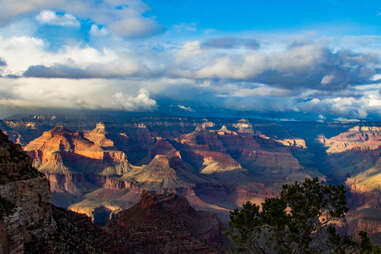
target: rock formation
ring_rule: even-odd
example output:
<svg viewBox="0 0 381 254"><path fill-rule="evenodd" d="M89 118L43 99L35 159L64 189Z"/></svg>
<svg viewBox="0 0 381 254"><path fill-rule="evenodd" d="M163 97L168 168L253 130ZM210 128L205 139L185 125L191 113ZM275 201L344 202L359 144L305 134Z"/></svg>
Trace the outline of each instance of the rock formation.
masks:
<svg viewBox="0 0 381 254"><path fill-rule="evenodd" d="M198 212L191 207L185 198L172 194L164 194L158 195L148 192L143 192L139 203L131 208L119 213L111 220L107 224L106 229L120 244L119 249L119 253L145 253L149 254L160 253L217 253L216 249L221 243L220 229L221 225L216 216L205 212Z"/></svg>
<svg viewBox="0 0 381 254"><path fill-rule="evenodd" d="M0 253L10 254L29 253L102 253L104 248L96 248L102 233L103 232L94 225L91 226L94 232L98 231L97 239L92 238L84 221L89 220L87 217L75 222L75 218L79 215L73 214L69 215L67 211L61 210L51 205L50 200L50 193L48 180L40 173L32 167L32 160L24 153L19 145L15 145L8 141L8 138L0 132L0 241ZM78 228L83 232L79 235ZM66 220L62 218L66 216Z"/></svg>
<svg viewBox="0 0 381 254"><path fill-rule="evenodd" d="M355 150L360 151L375 150L379 148L381 144L381 127L363 126L355 126L347 131L328 139L323 136L319 136L318 140L327 147L327 153L333 154L334 153L341 153L346 151Z"/></svg>

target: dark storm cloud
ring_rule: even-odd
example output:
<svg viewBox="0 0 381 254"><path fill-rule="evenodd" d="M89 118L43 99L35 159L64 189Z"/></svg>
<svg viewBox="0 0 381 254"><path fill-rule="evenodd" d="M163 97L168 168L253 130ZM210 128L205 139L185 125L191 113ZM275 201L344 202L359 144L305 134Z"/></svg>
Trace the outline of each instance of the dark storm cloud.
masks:
<svg viewBox="0 0 381 254"><path fill-rule="evenodd" d="M200 69L197 73L199 78L209 78L255 82L262 83L271 86L287 89L297 89L339 90L345 89L346 87L381 82L378 80L373 80L374 75L379 73L375 67L380 63L379 55L371 54L357 53L347 50L334 51L328 48L315 45L295 45L283 51L270 54L257 51L240 55L226 56L218 58L211 64Z"/></svg>
<svg viewBox="0 0 381 254"><path fill-rule="evenodd" d="M121 79L129 77L136 77L141 76L148 77L153 76L158 74L154 71L152 71L147 73L145 67L138 68L134 66L131 67L125 66L125 68L119 68L119 72L115 70L115 66L108 64L96 64L92 65L82 68L76 66L72 66L64 64L56 64L51 66L47 66L41 65L31 66L23 73L23 77L46 78L53 78L76 79Z"/></svg>
<svg viewBox="0 0 381 254"><path fill-rule="evenodd" d="M35 66L31 66L24 72L23 76L26 77L50 78L61 78L82 79L91 78L92 76L84 70L77 68L70 67L65 65L56 65L49 67L48 67L41 65L37 65Z"/></svg>

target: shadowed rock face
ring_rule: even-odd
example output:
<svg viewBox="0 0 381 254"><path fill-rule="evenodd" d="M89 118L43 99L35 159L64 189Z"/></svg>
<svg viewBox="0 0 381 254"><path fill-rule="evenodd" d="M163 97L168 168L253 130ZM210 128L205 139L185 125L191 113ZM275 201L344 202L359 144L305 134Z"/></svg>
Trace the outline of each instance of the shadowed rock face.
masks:
<svg viewBox="0 0 381 254"><path fill-rule="evenodd" d="M49 183L37 170L33 168L31 159L22 151L20 146L12 144L4 134L0 130L0 198L1 206L6 209L0 218L1 238L3 239L0 245L0 250L4 253L23 253L25 244L47 239L49 234L55 231L55 225L53 220L50 202L50 198Z"/></svg>
<svg viewBox="0 0 381 254"><path fill-rule="evenodd" d="M121 254L128 250L131 253L217 253L216 249L221 242L220 229L220 223L214 215L204 212L198 212L191 207L186 199L174 194L164 194L158 195L148 192L143 192L141 196L141 200L133 207L119 213L111 220L107 223L106 230L122 244L119 248Z"/></svg>
<svg viewBox="0 0 381 254"><path fill-rule="evenodd" d="M6 176L8 162L12 178L8 177L6 183L0 184L0 253L115 253L218 253L215 251L220 241L220 223L215 215L204 212L198 212L191 207L186 199L173 194L156 195L143 191L141 200L135 207L119 213L107 225L108 233L92 223L89 217L55 207L50 204L50 193L47 179L31 166L31 160L16 146L9 142L6 136L0 133L0 148L3 152L0 157L2 174ZM109 218L113 208L100 206L95 208L93 212L95 220L100 224L105 224ZM25 163L20 163L22 159L26 159ZM22 177L23 172L29 177ZM17 161L19 167L14 166Z"/></svg>
<svg viewBox="0 0 381 254"><path fill-rule="evenodd" d="M64 123L71 131L59 125L55 128L57 121L36 119L29 121L0 121L0 125L5 127L12 140L27 144L26 148L34 159L35 166L46 175L49 181L55 203L90 216L95 221L103 224L106 217L131 207L138 202L141 193L144 189L156 191L160 193L172 192L187 198L190 204L198 209L207 210L224 213L248 200L260 203L266 198L277 194L282 184L286 182L301 181L308 176L318 176L336 184L345 183L350 193L349 202L352 209L359 209L351 221L359 227L371 229L375 234L379 234L377 213L373 213L371 218L364 211L369 208L380 209L381 150L380 145L380 126L357 126L345 123L268 123L243 120L213 119L213 122L200 119L178 118L168 119L150 117L146 119L137 118L130 122L108 122L104 124L93 121L68 121ZM8 170L0 180L7 181L12 180L13 170ZM25 160L15 160L12 165L16 168L23 163L29 165ZM23 174L25 180L34 177L27 173ZM4 227L0 225L0 233Z"/></svg>
<svg viewBox="0 0 381 254"><path fill-rule="evenodd" d="M21 145L16 145L8 141L8 137L6 136L0 131L0 184L6 184L13 181L21 180L25 180L41 176L43 175L33 168L32 167L32 161L22 150Z"/></svg>
<svg viewBox="0 0 381 254"><path fill-rule="evenodd" d="M307 176L298 160L293 156L292 151L303 148L302 141L289 140L282 143L269 137L255 133L252 125L246 119L230 126L216 127L214 123L205 121L193 127L193 131L183 134L168 128L165 122L158 127L162 134L169 133L168 137L159 137L157 128L149 128L144 124L138 124L125 130L123 125L106 125L98 122L94 130L71 131L60 125L44 133L24 147L34 159L34 164L49 180L54 203L62 207L67 207L73 211L84 213L91 217L93 221L99 222L95 217L95 209L102 207L111 208L112 213L133 206L142 189L183 194L197 209L212 210L224 213L247 200L260 201L269 193L267 188L257 188L257 178L267 181L267 185L280 184ZM205 184L211 188L223 186L228 190L214 200L206 195L200 198L197 193L204 193ZM140 158L139 163L132 165L127 159L131 153L134 160Z"/></svg>
<svg viewBox="0 0 381 254"><path fill-rule="evenodd" d="M100 229L91 223L89 218L69 212L65 210L59 209L51 205L50 200L49 182L42 174L32 167L32 160L21 150L20 146L12 144L4 134L0 131L0 173L1 177L0 188L0 253L74 253L102 253L106 242L99 239L107 239L107 235ZM111 245L111 241L106 241Z"/></svg>

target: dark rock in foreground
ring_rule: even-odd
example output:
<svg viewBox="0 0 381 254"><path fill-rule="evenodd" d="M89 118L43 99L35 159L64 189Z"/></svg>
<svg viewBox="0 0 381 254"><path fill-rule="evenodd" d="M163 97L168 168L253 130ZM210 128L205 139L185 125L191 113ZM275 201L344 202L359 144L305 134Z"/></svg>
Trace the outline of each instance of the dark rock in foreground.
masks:
<svg viewBox="0 0 381 254"><path fill-rule="evenodd" d="M143 192L140 202L131 208L118 213L115 217L107 223L106 230L112 235L114 239L118 239L119 253L160 253L217 253L218 246L221 242L220 230L221 224L215 215L205 212L196 211L191 207L186 199L172 193L156 195L150 192Z"/></svg>

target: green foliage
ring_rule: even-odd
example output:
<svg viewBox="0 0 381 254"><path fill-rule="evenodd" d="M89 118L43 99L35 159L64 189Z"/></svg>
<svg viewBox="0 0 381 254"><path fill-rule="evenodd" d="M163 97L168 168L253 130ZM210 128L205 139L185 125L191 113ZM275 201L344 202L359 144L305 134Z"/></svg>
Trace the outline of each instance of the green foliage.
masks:
<svg viewBox="0 0 381 254"><path fill-rule="evenodd" d="M344 186L322 185L317 178L307 179L302 183L287 184L283 186L279 197L265 199L261 206L248 202L243 205L242 209L236 209L230 212L230 221L225 233L232 239L236 246L236 251L240 253L277 253L282 254L289 253L298 254L333 253L337 254L356 253L362 254L381 253L380 249L372 245L365 231L360 233L361 242L357 243L348 235L337 232L338 225L342 222L348 209L346 205L346 194Z"/></svg>

